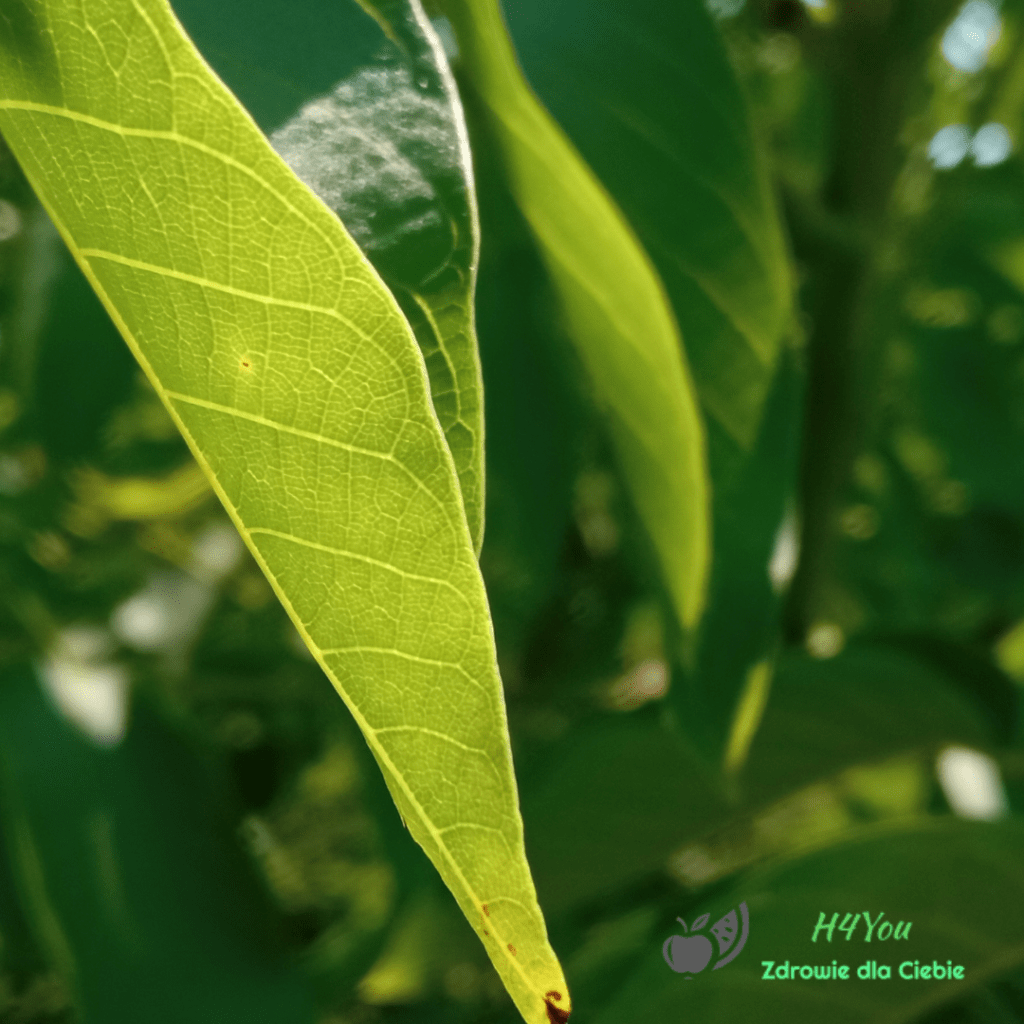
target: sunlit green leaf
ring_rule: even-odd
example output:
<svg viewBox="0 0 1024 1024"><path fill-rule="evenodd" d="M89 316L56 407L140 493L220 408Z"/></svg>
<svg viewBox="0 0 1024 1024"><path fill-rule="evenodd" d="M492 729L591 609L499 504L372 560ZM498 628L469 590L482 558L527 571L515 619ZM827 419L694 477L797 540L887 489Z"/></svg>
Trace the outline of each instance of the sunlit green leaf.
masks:
<svg viewBox="0 0 1024 1024"><path fill-rule="evenodd" d="M357 720L409 828L445 879L527 1021L543 1024L553 1003L563 1014L569 1001L560 967L550 947L525 858L501 692L486 601L452 458L431 402L423 357L397 305L338 220L299 182L226 89L213 77L161 0L97 0L73 10L60 3L13 3L4 7L0 54L0 127L62 236L151 380L297 628Z"/></svg>
<svg viewBox="0 0 1024 1024"><path fill-rule="evenodd" d="M459 98L436 36L417 0L324 4L217 3L178 0L173 6L193 41L247 109L291 168L340 218L393 293L411 324L425 357L434 405L455 461L474 544L479 552L483 531L483 411L479 360L473 324L473 296L479 240L470 156Z"/></svg>
<svg viewBox="0 0 1024 1024"><path fill-rule="evenodd" d="M505 6L509 29L525 76L620 209L657 270L678 324L704 415L714 493L714 557L696 671L675 683L671 699L710 761L720 762L740 686L752 666L767 656L776 628L777 607L764 572L786 500L794 487L803 373L789 365L776 389L776 407L770 431L763 429L784 338L793 333L793 284L789 258L765 163L757 149L750 110L716 29L703 4L632 3L627 0L517 0ZM750 628L736 629L738 607L751 616Z"/></svg>
<svg viewBox="0 0 1024 1024"><path fill-rule="evenodd" d="M507 4L508 26L527 80L623 212L661 277L678 323L707 421L716 488L720 486L719 470L732 469L754 445L782 339L792 325L792 286L790 265L766 169L756 147L750 111L716 28L703 2L662 4L661 0L516 0Z"/></svg>
<svg viewBox="0 0 1024 1024"><path fill-rule="evenodd" d="M451 19L460 51L456 67L487 112L488 123L501 148L512 190L536 237L560 296L577 349L610 416L613 436L634 501L653 540L676 612L685 629L695 625L703 607L709 561L709 500L704 433L676 325L657 274L623 216L559 128L529 90L520 73L496 0L447 0L438 6Z"/></svg>

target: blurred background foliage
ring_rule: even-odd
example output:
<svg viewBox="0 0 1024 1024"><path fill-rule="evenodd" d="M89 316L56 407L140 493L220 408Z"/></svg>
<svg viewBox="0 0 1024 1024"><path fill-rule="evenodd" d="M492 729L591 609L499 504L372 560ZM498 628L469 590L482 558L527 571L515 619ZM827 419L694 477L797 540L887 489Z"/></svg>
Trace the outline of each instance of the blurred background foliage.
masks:
<svg viewBox="0 0 1024 1024"><path fill-rule="evenodd" d="M532 872L581 1022L673 1020L685 1009L715 1020L846 1021L1024 1021L1024 408L1024 5L1018 0L709 0L684 76L694 94L662 94L663 104L709 103L723 46L781 208L801 311L763 388L764 420L742 467L712 425L716 550L712 598L696 665L679 662L666 596L536 250L507 189L497 151L467 100L482 229L477 319L486 390L487 530L481 561L491 602ZM6 149L0 168L0 1022L69 1022L513 1022L516 1013L468 924L403 826L357 728L304 648ZM182 1L173 5L200 48L267 133L374 55L377 28L356 6ZM600 147L601 125L570 77L588 62L587 3L509 0L505 11L528 78L641 232L653 194L671 216L702 218L669 162L633 182ZM916 922L909 955L967 963L968 982L821 989L760 983L761 957L805 959L817 912L867 910ZM677 919L743 902L752 910L749 951L727 969L685 987L659 954ZM611 59L598 111L638 69ZM685 335L704 324L680 283L672 294ZM725 152L695 115L685 145ZM550 52L565 45L568 86ZM654 2L635 6L634 18L658 17Z"/></svg>

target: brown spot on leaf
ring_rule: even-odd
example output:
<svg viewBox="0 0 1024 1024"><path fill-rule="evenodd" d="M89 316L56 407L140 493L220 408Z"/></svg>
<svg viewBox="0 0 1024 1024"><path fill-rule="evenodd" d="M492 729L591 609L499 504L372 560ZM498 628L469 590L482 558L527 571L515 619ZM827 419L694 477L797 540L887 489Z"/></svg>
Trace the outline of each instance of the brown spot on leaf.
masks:
<svg viewBox="0 0 1024 1024"><path fill-rule="evenodd" d="M489 916L489 910L487 904L482 904L482 908L483 912L486 916Z"/></svg>
<svg viewBox="0 0 1024 1024"><path fill-rule="evenodd" d="M517 952L514 946L510 943L507 947L513 956L517 956Z"/></svg>
<svg viewBox="0 0 1024 1024"><path fill-rule="evenodd" d="M550 1024L565 1024L569 1020L570 1014L569 1010L560 1008L553 1005L552 999L560 1001L562 997L560 993L554 991L547 993L544 1001L547 1014Z"/></svg>
<svg viewBox="0 0 1024 1024"><path fill-rule="evenodd" d="M251 366L250 362L243 360L241 363L242 368L247 369Z"/></svg>
<svg viewBox="0 0 1024 1024"><path fill-rule="evenodd" d="M560 1002L563 996L558 992L553 990L548 992L547 991L545 998L553 1000L556 1002Z"/></svg>
<svg viewBox="0 0 1024 1024"><path fill-rule="evenodd" d="M485 929L484 931L484 935L489 936L490 933Z"/></svg>

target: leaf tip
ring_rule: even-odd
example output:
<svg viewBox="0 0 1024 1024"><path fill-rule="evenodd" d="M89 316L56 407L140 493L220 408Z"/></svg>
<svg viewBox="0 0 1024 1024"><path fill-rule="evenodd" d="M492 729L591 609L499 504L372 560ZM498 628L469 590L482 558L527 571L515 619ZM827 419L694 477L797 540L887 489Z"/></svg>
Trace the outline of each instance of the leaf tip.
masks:
<svg viewBox="0 0 1024 1024"><path fill-rule="evenodd" d="M566 1024L570 1015L571 1010L560 1008L553 1004L562 1000L562 994L557 991L549 991L544 998L545 1007L550 1024Z"/></svg>

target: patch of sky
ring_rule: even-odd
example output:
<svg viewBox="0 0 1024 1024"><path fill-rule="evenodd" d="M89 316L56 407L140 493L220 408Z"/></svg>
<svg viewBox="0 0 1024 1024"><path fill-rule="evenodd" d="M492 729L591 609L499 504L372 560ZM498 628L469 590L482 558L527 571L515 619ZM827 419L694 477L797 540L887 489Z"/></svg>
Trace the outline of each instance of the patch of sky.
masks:
<svg viewBox="0 0 1024 1024"><path fill-rule="evenodd" d="M990 122L982 126L973 134L965 124L947 125L935 133L928 146L928 156L937 169L948 170L958 166L969 154L977 167L990 167L1002 163L1009 157L1013 149L1013 141L1005 125L995 122Z"/></svg>
<svg viewBox="0 0 1024 1024"><path fill-rule="evenodd" d="M941 52L948 63L959 70L971 73L979 72L987 63L990 51L1000 37L1001 19L996 5L988 0L967 0L943 35L941 42Z"/></svg>
<svg viewBox="0 0 1024 1024"><path fill-rule="evenodd" d="M928 155L935 167L939 169L950 169L958 165L968 153L972 142L970 130L964 124L948 125L936 132L928 145Z"/></svg>
<svg viewBox="0 0 1024 1024"><path fill-rule="evenodd" d="M970 145L971 154L976 165L982 167L994 166L1003 162L1008 158L1012 150L1012 141L1009 131L1003 124L994 122L986 124L979 128Z"/></svg>

